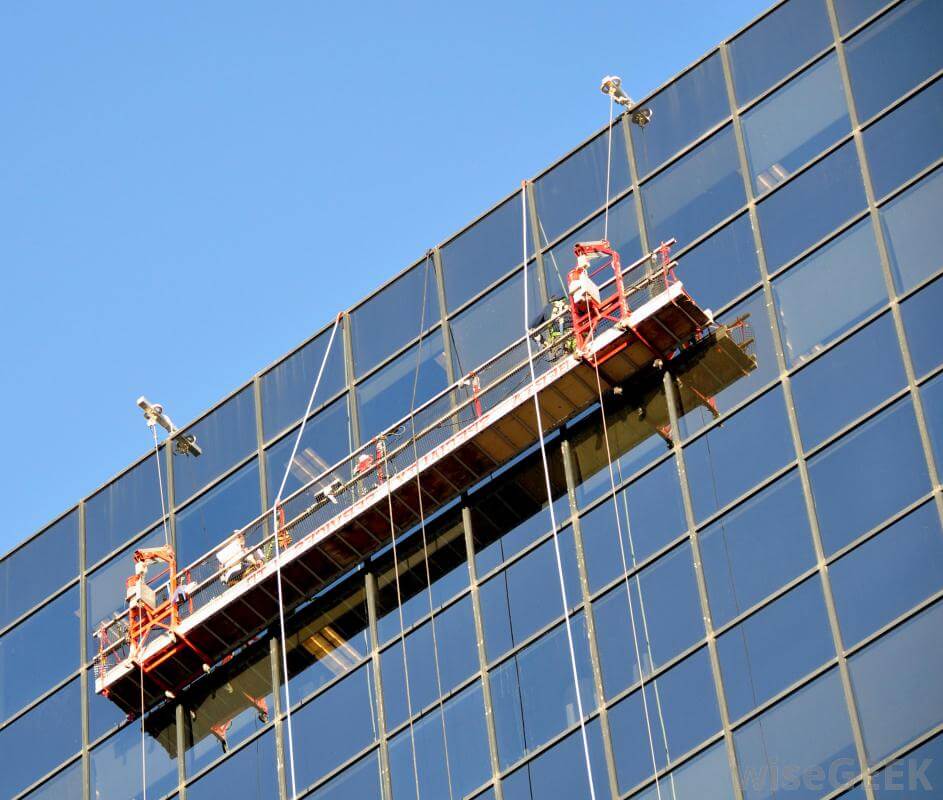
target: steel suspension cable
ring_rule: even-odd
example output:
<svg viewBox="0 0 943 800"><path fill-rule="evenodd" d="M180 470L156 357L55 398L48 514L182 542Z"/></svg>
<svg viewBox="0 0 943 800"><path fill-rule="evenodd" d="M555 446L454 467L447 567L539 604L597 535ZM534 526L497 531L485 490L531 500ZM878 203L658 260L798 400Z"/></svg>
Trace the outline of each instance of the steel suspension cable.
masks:
<svg viewBox="0 0 943 800"><path fill-rule="evenodd" d="M534 402L536 425L544 475L545 486L552 527L552 536L563 609L563 614L580 728L587 778L591 800L596 799L585 719L581 696L575 650L569 614L569 604L567 596L554 507L550 475L542 424L542 415L536 388L536 376L534 368L529 318L528 287L527 275L528 269L526 181L521 185L522 211L522 235L524 270L523 293L524 321L524 330L528 356L528 363Z"/></svg>
<svg viewBox="0 0 943 800"><path fill-rule="evenodd" d="M605 212L604 223L604 234L603 239L608 241L608 228L610 201L610 186L611 166L612 144L612 133L614 109L614 100L611 94L609 96L609 115L607 153L606 180Z"/></svg>

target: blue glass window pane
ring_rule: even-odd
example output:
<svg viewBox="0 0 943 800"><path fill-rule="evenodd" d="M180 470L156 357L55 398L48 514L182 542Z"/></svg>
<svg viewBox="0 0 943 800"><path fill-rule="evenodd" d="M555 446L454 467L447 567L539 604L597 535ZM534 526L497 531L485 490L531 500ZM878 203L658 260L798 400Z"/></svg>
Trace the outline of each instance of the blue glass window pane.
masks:
<svg viewBox="0 0 943 800"><path fill-rule="evenodd" d="M838 673L834 669L803 688L734 733L734 742L745 800L769 800L783 795L788 788L788 797L803 800L814 800L857 774L858 764L847 710Z"/></svg>
<svg viewBox="0 0 943 800"><path fill-rule="evenodd" d="M144 794L142 784L142 737L139 725L131 724L90 751L90 764L91 797L100 798L120 797L130 800L142 800ZM143 741L146 767L148 797L162 797L177 786L177 763L157 740L147 735ZM171 731L170 736L176 735Z"/></svg>
<svg viewBox="0 0 943 800"><path fill-rule="evenodd" d="M512 197L441 248L441 256L447 308L450 313L523 262L523 252L521 220L521 200L518 192Z"/></svg>
<svg viewBox="0 0 943 800"><path fill-rule="evenodd" d="M917 430L912 404L909 398L899 402L839 440L809 461L809 473L821 535L826 552L831 553L850 542L929 490L929 478Z"/></svg>
<svg viewBox="0 0 943 800"><path fill-rule="evenodd" d="M943 587L943 533L935 506L931 503L923 506L830 566L831 581L843 639L846 646L850 647Z"/></svg>
<svg viewBox="0 0 943 800"><path fill-rule="evenodd" d="M835 7L841 34L846 33L871 16L887 4L890 0L835 0Z"/></svg>
<svg viewBox="0 0 943 800"><path fill-rule="evenodd" d="M0 721L6 719L79 668L79 591L76 585L0 637L0 675L3 679L0 685Z"/></svg>
<svg viewBox="0 0 943 800"><path fill-rule="evenodd" d="M264 438L268 440L302 417L305 410L331 336L333 326L285 359L261 377L261 398ZM315 408L333 396L345 387L344 346L343 322L334 337L315 400Z"/></svg>
<svg viewBox="0 0 943 800"><path fill-rule="evenodd" d="M154 456L151 455L88 500L85 507L86 519L86 566L91 566L153 522L159 520L161 515L161 502ZM162 449L161 458L165 457Z"/></svg>
<svg viewBox="0 0 943 800"><path fill-rule="evenodd" d="M75 577L78 571L78 511L72 511L0 562L0 630L8 624Z"/></svg>
<svg viewBox="0 0 943 800"><path fill-rule="evenodd" d="M724 744L721 743L710 748L671 772L667 782L670 789L672 800L735 800L729 765ZM654 783L640 793L633 796L633 800L662 800L666 780L662 779L657 787Z"/></svg>
<svg viewBox="0 0 943 800"><path fill-rule="evenodd" d="M655 114L650 124L644 127L634 125L630 126L639 175L643 177L699 136L730 114L720 54L716 53L682 76L645 103Z"/></svg>
<svg viewBox="0 0 943 800"><path fill-rule="evenodd" d="M886 240L891 267L898 290L902 293L914 287L924 279L938 272L943 264L943 226L939 225L939 211L943 203L943 168L934 172L881 208L880 212Z"/></svg>
<svg viewBox="0 0 943 800"><path fill-rule="evenodd" d="M175 523L177 554L180 567L191 564L237 530L243 527L258 516L262 511L257 460L253 460L176 514Z"/></svg>
<svg viewBox="0 0 943 800"><path fill-rule="evenodd" d="M943 604L938 603L876 641L849 660L849 670L859 713L868 761L873 764L943 721L943 682L939 679L943 668Z"/></svg>
<svg viewBox="0 0 943 800"><path fill-rule="evenodd" d="M676 238L681 248L741 207L746 201L732 126L728 126L651 180L642 187L642 199L650 240L654 243Z"/></svg>
<svg viewBox="0 0 943 800"><path fill-rule="evenodd" d="M873 776L872 781L876 795L883 797L893 792L901 793L905 791L913 792L912 797L930 799L937 788L943 786L943 736L938 735L903 758L893 762ZM864 799L863 791L860 798ZM845 795L842 800L850 797Z"/></svg>
<svg viewBox="0 0 943 800"><path fill-rule="evenodd" d="M866 206L866 199L857 155L852 142L846 144L759 204L758 211L768 268L771 272L811 246Z"/></svg>
<svg viewBox="0 0 943 800"><path fill-rule="evenodd" d="M721 309L736 297L759 282L760 276L752 226L748 215L744 214L680 258L676 273L688 292L702 308Z"/></svg>
<svg viewBox="0 0 943 800"><path fill-rule="evenodd" d="M816 563L810 528L798 475L793 473L764 490L700 533L700 548L714 627L720 627L760 601L781 586Z"/></svg>
<svg viewBox="0 0 943 800"><path fill-rule="evenodd" d="M812 447L873 407L907 383L892 317L887 313L796 374L792 380L793 398L797 409L802 440L806 449Z"/></svg>
<svg viewBox="0 0 943 800"><path fill-rule="evenodd" d="M792 365L800 363L809 355L887 303L887 294L870 220L865 219L791 268L773 282L773 290L779 312L779 323L787 360Z"/></svg>
<svg viewBox="0 0 943 800"><path fill-rule="evenodd" d="M607 156L610 143L608 133L603 133L553 168L534 183L541 247L546 245L596 210L604 206L606 199ZM630 180L626 148L621 124L615 119L612 127L611 150L610 197L616 196L628 187ZM522 252L520 243L518 249L519 261Z"/></svg>
<svg viewBox="0 0 943 800"><path fill-rule="evenodd" d="M230 800L265 800L276 797L278 793L275 763L275 751L274 734L270 731L236 753L195 783L187 787L187 797L193 800L216 800L221 797Z"/></svg>
<svg viewBox="0 0 943 800"><path fill-rule="evenodd" d="M791 461L795 456L785 411L781 388L776 388L744 408L720 426L714 428L691 444L686 446L684 452L696 519L701 520L719 510L763 479ZM765 442L762 448L755 446L758 441Z"/></svg>
<svg viewBox="0 0 943 800"><path fill-rule="evenodd" d="M757 194L765 192L787 179L791 174L850 130L850 122L836 57L832 54L797 77L745 114L742 119L743 134L754 187Z"/></svg>
<svg viewBox="0 0 943 800"><path fill-rule="evenodd" d="M913 366L917 376L922 376L943 363L943 338L939 334L939 310L943 305L943 280L936 280L903 302L900 307Z"/></svg>
<svg viewBox="0 0 943 800"><path fill-rule="evenodd" d="M88 737L90 744L127 721L127 715L112 701L95 692L95 667L93 666L87 670L88 676L87 698L89 710ZM89 651L94 654L98 651Z"/></svg>
<svg viewBox="0 0 943 800"><path fill-rule="evenodd" d="M814 576L718 638L717 645L730 716L737 719L785 689L835 655L820 580Z"/></svg>
<svg viewBox="0 0 943 800"><path fill-rule="evenodd" d="M325 473L327 469L348 456L353 451L347 400L344 396L308 420L294 460L289 471L282 496L285 497ZM284 477L286 465L294 447L298 432L296 427L283 438L266 449L266 476L269 503L273 503ZM337 477L343 480L350 476L338 472Z"/></svg>
<svg viewBox="0 0 943 800"><path fill-rule="evenodd" d="M882 197L943 155L943 81L938 81L865 130L863 136L875 197Z"/></svg>
<svg viewBox="0 0 943 800"><path fill-rule="evenodd" d="M865 121L943 66L943 50L938 46L943 32L943 6L935 0L913 0L902 4L854 36L845 46L845 53L860 121Z"/></svg>
<svg viewBox="0 0 943 800"><path fill-rule="evenodd" d="M623 583L592 603L593 608L605 696L611 697L640 680L639 660L645 676L704 637L704 625L698 597L690 545L686 543L646 568L630 580L628 590ZM630 612L627 591L633 607Z"/></svg>
<svg viewBox="0 0 943 800"><path fill-rule="evenodd" d="M311 800L368 800L372 798L381 798L379 761L377 753L373 752L325 784L310 796Z"/></svg>
<svg viewBox="0 0 943 800"><path fill-rule="evenodd" d="M354 365L358 377L418 336L420 332L420 326L427 330L439 321L440 315L435 271L431 256L422 263L381 290L351 313L350 319Z"/></svg>
<svg viewBox="0 0 943 800"><path fill-rule="evenodd" d="M3 755L3 768L0 772L0 793L4 797L12 797L43 776L82 747L81 715L81 696L80 681L74 680L0 732L0 751Z"/></svg>
<svg viewBox="0 0 943 800"><path fill-rule="evenodd" d="M938 376L923 385L920 390L927 425L938 470L943 463L943 376Z"/></svg>
<svg viewBox="0 0 943 800"><path fill-rule="evenodd" d="M30 800L83 800L83 771L82 760L78 759L68 767L27 795Z"/></svg>
<svg viewBox="0 0 943 800"><path fill-rule="evenodd" d="M408 415L413 405L415 383L415 407L419 407L424 402L447 387L449 383L441 331L437 331L421 341L421 355L417 358L420 345L415 345L357 387L361 440L365 442Z"/></svg>

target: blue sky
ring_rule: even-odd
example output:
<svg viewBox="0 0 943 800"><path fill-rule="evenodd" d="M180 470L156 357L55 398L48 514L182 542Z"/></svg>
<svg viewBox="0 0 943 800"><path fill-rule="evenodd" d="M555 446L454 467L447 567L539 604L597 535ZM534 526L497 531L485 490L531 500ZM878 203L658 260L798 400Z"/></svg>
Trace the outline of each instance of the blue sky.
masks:
<svg viewBox="0 0 943 800"><path fill-rule="evenodd" d="M145 452L150 438L133 400L141 393L163 403L181 426L506 194L606 122L609 107L597 88L603 74L620 73L630 94L641 97L767 8L772 0L586 2L574 5L478 1L474 3L46 3L6 2L0 8L0 274L3 286L0 481L0 553L8 550Z"/></svg>

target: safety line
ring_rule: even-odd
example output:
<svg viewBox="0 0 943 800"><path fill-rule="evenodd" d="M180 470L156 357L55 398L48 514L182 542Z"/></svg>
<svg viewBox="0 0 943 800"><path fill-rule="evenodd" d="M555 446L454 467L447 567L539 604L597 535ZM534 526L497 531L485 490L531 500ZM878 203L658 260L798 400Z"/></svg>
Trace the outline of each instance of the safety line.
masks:
<svg viewBox="0 0 943 800"><path fill-rule="evenodd" d="M596 800L584 713L581 696L574 644L569 615L569 603L567 597L552 494L550 475L542 424L542 416L537 391L533 390L533 395L537 430L552 528L552 535L562 603L565 629L567 637L571 667L585 761L585 765L591 800ZM528 364L533 388L536 384L536 375L534 370L529 318L527 274L528 269L527 228L526 181L523 180L521 189L522 207L522 240L524 255L524 313L523 317L525 337L528 354Z"/></svg>
<svg viewBox="0 0 943 800"><path fill-rule="evenodd" d="M291 454L287 462L280 486L272 506L273 531L275 544L275 569L281 641L281 651L283 675L286 703L286 724L288 735L290 776L292 793L292 800L297 796L293 736L287 655L287 644L281 566L281 549L279 532L278 509L290 471L298 450L329 355L342 317L340 312L336 317L327 346L325 350Z"/></svg>

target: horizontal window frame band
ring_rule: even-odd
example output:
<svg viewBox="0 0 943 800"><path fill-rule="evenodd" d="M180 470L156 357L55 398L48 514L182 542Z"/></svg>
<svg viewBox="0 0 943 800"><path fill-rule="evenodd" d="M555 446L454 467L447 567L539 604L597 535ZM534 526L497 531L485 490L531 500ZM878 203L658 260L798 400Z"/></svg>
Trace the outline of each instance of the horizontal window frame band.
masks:
<svg viewBox="0 0 943 800"><path fill-rule="evenodd" d="M875 206L879 213L887 205L896 199L934 173L943 168L943 155L925 167L916 174L896 188L888 193L879 201L875 201Z"/></svg>
<svg viewBox="0 0 943 800"><path fill-rule="evenodd" d="M143 529L138 531L94 563L84 571L83 577L87 579L90 577L99 569L112 559L121 554L122 551L146 537L149 534L160 530L165 522L169 525L169 513L163 518L151 523Z"/></svg>
<svg viewBox="0 0 943 800"><path fill-rule="evenodd" d="M884 16L906 0L886 0L887 4L859 23L847 32L841 36L842 43L846 43L863 29L868 27L879 18Z"/></svg>
<svg viewBox="0 0 943 800"><path fill-rule="evenodd" d="M246 466L257 457L258 451L253 449L239 461L191 495L178 503L175 503L173 510L174 516L178 515L203 497L241 469Z"/></svg>
<svg viewBox="0 0 943 800"><path fill-rule="evenodd" d="M82 760L85 752L83 747L76 753L72 755L67 759L59 764L53 769L13 796L14 800L20 800L36 790L76 763Z"/></svg>
<svg viewBox="0 0 943 800"><path fill-rule="evenodd" d="M669 156L653 168L643 175L639 173L637 186L641 187L647 184L696 149L702 144L733 122L733 115L728 112L724 117L699 135L679 151ZM628 192L636 185L630 184Z"/></svg>
<svg viewBox="0 0 943 800"><path fill-rule="evenodd" d="M909 89L882 109L863 122L859 122L858 129L863 133L908 102L929 88L943 77L943 67Z"/></svg>
<svg viewBox="0 0 943 800"><path fill-rule="evenodd" d="M442 326L441 319L436 319L427 329L419 333L400 348L347 384L345 391L358 387L363 384L420 342L425 341L436 333ZM336 400L344 391L340 391L331 401ZM295 426L301 421L299 417L290 427ZM319 407L322 408L329 403L326 403ZM283 430L278 436L284 435Z"/></svg>
<svg viewBox="0 0 943 800"><path fill-rule="evenodd" d="M375 751L379 754L380 746L380 739L375 742L362 749L331 770L331 771L310 784L306 787L299 789L297 796L300 800L310 796L349 768L354 766L359 762L365 759ZM380 768L378 763L378 773Z"/></svg>
<svg viewBox="0 0 943 800"><path fill-rule="evenodd" d="M292 432L297 432L298 427L302 421L302 417L299 418L288 424L282 429L268 438L261 440L261 451L264 453L267 448L279 442ZM317 404L306 418L308 422L332 404L350 392L350 387L345 380L344 386L333 395L327 399Z"/></svg>
<svg viewBox="0 0 943 800"><path fill-rule="evenodd" d="M70 579L68 583L60 587L15 618L0 630L0 639L17 627L24 623L32 616L43 608L56 600L71 589L80 584L82 576L80 575Z"/></svg>
<svg viewBox="0 0 943 800"><path fill-rule="evenodd" d="M836 50L835 42L832 41L823 48L815 53L811 57L788 73L769 88L745 103L735 107L736 115L741 117L777 92L781 88L810 68L825 60L828 56Z"/></svg>
<svg viewBox="0 0 943 800"><path fill-rule="evenodd" d="M80 510L85 500L81 500L75 505L61 513L22 540L17 542L8 550L0 555L0 569L4 563L18 552L22 550L48 532L59 523L64 521L71 513L81 514ZM80 573L82 565L80 563L79 568Z"/></svg>
<svg viewBox="0 0 943 800"><path fill-rule="evenodd" d="M908 755L913 751L926 744L943 733L943 721L932 728L878 761L866 770L869 777L884 769L891 763Z"/></svg>
<svg viewBox="0 0 943 800"><path fill-rule="evenodd" d="M192 774L186 774L184 785L189 787L204 777L230 758L235 756L244 749L254 743L269 732L274 730L275 726L281 717L272 715L268 722L261 727L249 734L235 746L229 747L212 761ZM186 768L186 758L182 757L184 771ZM277 773L273 764L273 775Z"/></svg>
<svg viewBox="0 0 943 800"><path fill-rule="evenodd" d="M40 695L29 700L27 704L5 719L0 722L0 732L11 726L34 710L46 700L60 690L64 688L71 682L81 676L82 667L81 667L59 681L53 686L45 691Z"/></svg>

